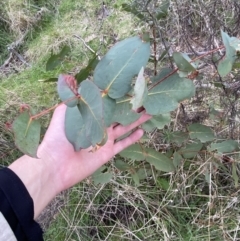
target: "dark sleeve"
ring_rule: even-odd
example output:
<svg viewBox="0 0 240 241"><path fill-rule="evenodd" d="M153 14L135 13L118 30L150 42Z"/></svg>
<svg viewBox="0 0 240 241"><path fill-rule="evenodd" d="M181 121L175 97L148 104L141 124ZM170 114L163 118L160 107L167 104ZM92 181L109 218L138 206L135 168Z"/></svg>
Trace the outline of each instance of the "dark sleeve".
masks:
<svg viewBox="0 0 240 241"><path fill-rule="evenodd" d="M0 169L0 210L11 228L16 237L18 241L43 241L42 230L37 222L34 221L34 212L33 201L22 181L20 179L13 171L7 168Z"/></svg>

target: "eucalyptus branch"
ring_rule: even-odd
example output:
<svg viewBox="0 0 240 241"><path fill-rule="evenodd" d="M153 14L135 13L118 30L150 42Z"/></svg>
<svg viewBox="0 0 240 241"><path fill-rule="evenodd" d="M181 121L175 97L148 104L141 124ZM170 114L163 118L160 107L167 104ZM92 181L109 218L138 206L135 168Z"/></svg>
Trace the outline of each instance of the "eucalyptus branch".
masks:
<svg viewBox="0 0 240 241"><path fill-rule="evenodd" d="M213 50L207 52L202 55L191 60L190 63L195 62L197 60L201 59L206 56L211 54L219 50L220 49L226 48L224 46L220 46L220 47ZM148 90L150 90L162 82L170 76L177 72L179 69L177 68L173 70L173 71L163 78L159 80L148 88Z"/></svg>
<svg viewBox="0 0 240 241"><path fill-rule="evenodd" d="M75 99L78 99L80 96L81 95L73 97L61 102L62 103L59 103L39 113L30 117L32 118L30 119L34 120L38 119L45 115L54 110L59 106L63 104L65 104Z"/></svg>

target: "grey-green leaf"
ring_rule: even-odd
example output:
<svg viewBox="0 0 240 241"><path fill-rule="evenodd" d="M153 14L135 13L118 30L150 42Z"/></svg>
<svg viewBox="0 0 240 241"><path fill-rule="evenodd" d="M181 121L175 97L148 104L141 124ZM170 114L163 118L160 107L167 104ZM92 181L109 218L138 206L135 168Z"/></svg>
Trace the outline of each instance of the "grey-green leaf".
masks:
<svg viewBox="0 0 240 241"><path fill-rule="evenodd" d="M173 163L176 169L177 168L180 166L180 165L183 159L181 155L177 152L176 151L173 155Z"/></svg>
<svg viewBox="0 0 240 241"><path fill-rule="evenodd" d="M125 158L129 158L130 159L139 161L144 160L145 160L145 154L144 150L142 146L137 144L135 144L127 148L118 154L121 156Z"/></svg>
<svg viewBox="0 0 240 241"><path fill-rule="evenodd" d="M116 122L121 124L125 126L139 119L141 115L141 114L138 113L132 110L131 107L130 100L132 100L128 97L124 97L122 98L117 100L117 104L116 104L114 113L112 119L112 123Z"/></svg>
<svg viewBox="0 0 240 241"><path fill-rule="evenodd" d="M158 152L153 149L149 148L144 148L143 146L135 144L129 147L123 151L119 153L122 157L129 158L133 160L142 161L140 160L145 160L149 163L153 165L157 170L159 170L167 172L171 172L175 170L175 168L173 164L173 161L164 155Z"/></svg>
<svg viewBox="0 0 240 241"><path fill-rule="evenodd" d="M130 165L129 165L125 162L120 159L116 160L114 164L116 168L120 170L121 171L125 171L130 169Z"/></svg>
<svg viewBox="0 0 240 241"><path fill-rule="evenodd" d="M225 47L226 53L223 59L219 61L218 67L218 71L221 77L225 77L232 69L233 64L236 59L236 50L234 45L231 45L231 41L234 40L229 37L229 35L221 30L221 34L223 42Z"/></svg>
<svg viewBox="0 0 240 241"><path fill-rule="evenodd" d="M46 64L46 71L50 71L55 69L57 67L61 65L64 60L65 56L67 56L71 50L69 46L64 46L60 52L61 53L55 54L57 55L52 54L50 58L48 60Z"/></svg>
<svg viewBox="0 0 240 241"><path fill-rule="evenodd" d="M67 106L72 107L76 106L78 103L77 83L75 78L74 77L69 75L65 75L61 74L62 75L59 75L57 86L58 93L61 100L64 101Z"/></svg>
<svg viewBox="0 0 240 241"><path fill-rule="evenodd" d="M191 159L195 157L201 149L202 149L203 145L202 143L190 143L192 144L187 144L186 147L184 147L179 150L179 154L182 154L183 157L187 159Z"/></svg>
<svg viewBox="0 0 240 241"><path fill-rule="evenodd" d="M125 3L122 4L122 9L126 11L127 12L129 12L133 14L139 18L140 20L144 20L145 18L145 16L139 11L134 7L129 4Z"/></svg>
<svg viewBox="0 0 240 241"><path fill-rule="evenodd" d="M81 113L83 119L86 135L89 140L94 147L97 143L101 143L104 137L104 132L105 130L103 118L103 103L100 91L99 90L95 84L92 81L86 80L81 83L81 84L78 91L81 97L80 100L79 109Z"/></svg>
<svg viewBox="0 0 240 241"><path fill-rule="evenodd" d="M100 184L105 184L111 181L113 174L108 172L104 172L102 171L106 170L106 166L102 166L102 167L98 169L95 173L92 174L92 179L95 184L95 185Z"/></svg>
<svg viewBox="0 0 240 241"><path fill-rule="evenodd" d="M238 38L234 37L230 37L229 41L229 45L235 49L236 51L240 51L240 40Z"/></svg>
<svg viewBox="0 0 240 241"><path fill-rule="evenodd" d="M76 81L77 79L78 84L82 82L84 80L88 78L88 77L93 71L98 63L99 62L98 57L97 55L94 55L94 57L88 61L88 65L84 68L80 70L80 72L75 75Z"/></svg>
<svg viewBox="0 0 240 241"><path fill-rule="evenodd" d="M226 56L219 62L218 67L218 71L221 77L224 77L231 72L233 64L233 61L232 61L227 57Z"/></svg>
<svg viewBox="0 0 240 241"><path fill-rule="evenodd" d="M170 2L169 0L165 0L163 1L162 1L160 6L157 10L156 18L159 20L160 19L164 18L168 15L169 5L170 7Z"/></svg>
<svg viewBox="0 0 240 241"><path fill-rule="evenodd" d="M171 120L170 113L165 113L167 114L163 114L158 116L154 116L148 121L143 124L142 123L142 127L144 130L149 132L153 130L154 128L163 129L165 125L169 124Z"/></svg>
<svg viewBox="0 0 240 241"><path fill-rule="evenodd" d="M32 157L37 157L37 152L40 139L41 126L38 120L32 120L29 113L25 111L18 116L13 123L12 126L15 138L15 143L19 150L28 155Z"/></svg>
<svg viewBox="0 0 240 241"><path fill-rule="evenodd" d="M168 172L173 172L175 169L174 164L173 166L173 161L169 158L165 156L165 155L154 150L149 148L146 149L147 154L146 157L146 161L153 165L156 169L161 171Z"/></svg>
<svg viewBox="0 0 240 241"><path fill-rule="evenodd" d="M137 172L133 172L135 173L131 173L131 175L136 186L139 186L140 184L140 179Z"/></svg>
<svg viewBox="0 0 240 241"><path fill-rule="evenodd" d="M188 133L180 131L174 131L176 132L172 132L169 139L171 143L172 142L173 142L179 145L180 145L188 140Z"/></svg>
<svg viewBox="0 0 240 241"><path fill-rule="evenodd" d="M147 95L147 86L146 81L144 77L144 68L142 67L138 75L136 82L134 86L134 95L130 102L132 105L132 109L135 111L137 111L138 108L142 106L143 102Z"/></svg>
<svg viewBox="0 0 240 241"><path fill-rule="evenodd" d="M139 180L143 180L147 178L148 174L146 169L142 168L140 168L140 170L139 168L137 172L139 179Z"/></svg>
<svg viewBox="0 0 240 241"><path fill-rule="evenodd" d="M94 82L98 87L106 92L111 98L116 99L121 98L130 91L132 78L139 73L141 67L145 67L148 61L150 54L150 43L143 40L139 37L133 37L124 40L118 43L108 51L108 53L104 56L95 69L93 79L94 77Z"/></svg>
<svg viewBox="0 0 240 241"><path fill-rule="evenodd" d="M179 70L185 72L190 72L195 70L196 68L195 64L193 63L191 63L191 59L189 58L187 54L183 53L175 52L173 54L173 58Z"/></svg>
<svg viewBox="0 0 240 241"><path fill-rule="evenodd" d="M103 112L104 122L107 128L108 127L113 123L113 116L115 111L116 105L116 101L108 96L109 95L104 95L102 99L103 99L103 107L104 113Z"/></svg>
<svg viewBox="0 0 240 241"><path fill-rule="evenodd" d="M227 140L222 142L216 143L212 143L208 149L209 151L213 151L216 150L221 153L230 153L234 151L239 150L239 146L238 142L237 142L234 140Z"/></svg>
<svg viewBox="0 0 240 241"><path fill-rule="evenodd" d="M193 123L195 124L191 124L188 128L190 137L193 139L197 139L201 141L203 143L214 140L215 138L215 136L213 131L210 127L197 123Z"/></svg>
<svg viewBox="0 0 240 241"><path fill-rule="evenodd" d="M87 148L91 146L91 143L89 139L87 138L86 133L86 128L84 128L84 122L79 110L77 106L71 108L67 107L67 109L65 113L65 134L68 140L73 146L75 151L79 151L79 150Z"/></svg>
<svg viewBox="0 0 240 241"><path fill-rule="evenodd" d="M148 95L144 101L143 105L145 108L148 114L155 115L164 114L169 112L172 111L177 108L179 102L185 99L189 99L191 97L195 94L195 87L192 81L188 79L179 77L178 74L173 74L165 79L164 81L150 89L148 93ZM166 76L168 76L168 72L166 72Z"/></svg>

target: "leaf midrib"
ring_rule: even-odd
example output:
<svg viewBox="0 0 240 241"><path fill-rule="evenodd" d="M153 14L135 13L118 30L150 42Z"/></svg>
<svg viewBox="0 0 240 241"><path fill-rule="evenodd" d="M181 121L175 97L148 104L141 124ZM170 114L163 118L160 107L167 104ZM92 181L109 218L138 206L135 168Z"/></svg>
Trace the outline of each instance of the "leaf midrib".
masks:
<svg viewBox="0 0 240 241"><path fill-rule="evenodd" d="M133 57L137 52L139 50L140 46L136 48L136 49L132 54L129 59L126 63L120 70L117 74L109 84L106 89L107 93L117 78L122 72L128 64L133 58Z"/></svg>

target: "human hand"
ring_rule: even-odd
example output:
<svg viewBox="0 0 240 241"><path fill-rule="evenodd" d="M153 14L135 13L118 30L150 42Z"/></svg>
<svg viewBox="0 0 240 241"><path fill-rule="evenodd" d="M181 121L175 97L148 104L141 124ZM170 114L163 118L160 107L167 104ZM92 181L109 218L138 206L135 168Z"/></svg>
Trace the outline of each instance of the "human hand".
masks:
<svg viewBox="0 0 240 241"><path fill-rule="evenodd" d="M50 168L54 168L54 180L58 190L61 191L66 189L81 181L92 174L100 167L110 160L112 157L137 141L141 138L144 130L138 129L129 136L117 142L115 140L137 127L151 118L151 116L144 114L135 122L127 126L123 126L119 125L115 126L113 125L107 129L108 139L105 145L95 152L92 152L88 149L83 149L79 152L75 152L72 146L66 138L64 128L64 123L66 107L65 105L60 105L55 111L50 124L43 141L38 150L38 155L41 159L50 164Z"/></svg>

